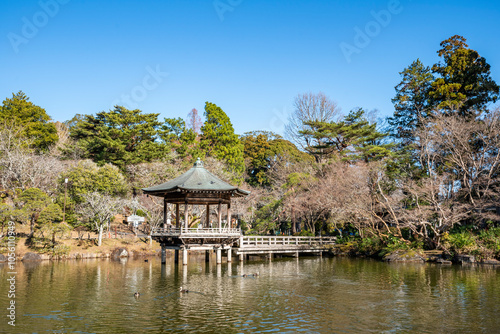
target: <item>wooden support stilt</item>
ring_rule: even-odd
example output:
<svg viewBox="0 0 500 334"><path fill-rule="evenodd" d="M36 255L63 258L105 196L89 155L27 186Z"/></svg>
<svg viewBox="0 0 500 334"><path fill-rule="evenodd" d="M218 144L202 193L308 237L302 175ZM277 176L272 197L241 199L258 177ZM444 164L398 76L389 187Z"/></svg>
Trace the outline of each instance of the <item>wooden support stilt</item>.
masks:
<svg viewBox="0 0 500 334"><path fill-rule="evenodd" d="M217 248L216 253L216 262L217 264L221 264L222 262L222 256L221 252L222 254L221 248Z"/></svg>
<svg viewBox="0 0 500 334"><path fill-rule="evenodd" d="M232 250L230 246L229 249L227 251L227 261L228 263L232 262Z"/></svg>
<svg viewBox="0 0 500 334"><path fill-rule="evenodd" d="M175 249L174 254L174 263L177 264L179 263L179 250L177 249Z"/></svg>
<svg viewBox="0 0 500 334"><path fill-rule="evenodd" d="M211 251L207 250L205 252L205 262L208 263L209 263L210 257L210 252Z"/></svg>
<svg viewBox="0 0 500 334"><path fill-rule="evenodd" d="M240 262L244 262L244 254L240 253L239 256L239 260Z"/></svg>
<svg viewBox="0 0 500 334"><path fill-rule="evenodd" d="M183 251L183 265L187 265L188 263L188 252L187 248L184 248Z"/></svg>
<svg viewBox="0 0 500 334"><path fill-rule="evenodd" d="M161 264L166 264L166 249L162 244L161 249Z"/></svg>

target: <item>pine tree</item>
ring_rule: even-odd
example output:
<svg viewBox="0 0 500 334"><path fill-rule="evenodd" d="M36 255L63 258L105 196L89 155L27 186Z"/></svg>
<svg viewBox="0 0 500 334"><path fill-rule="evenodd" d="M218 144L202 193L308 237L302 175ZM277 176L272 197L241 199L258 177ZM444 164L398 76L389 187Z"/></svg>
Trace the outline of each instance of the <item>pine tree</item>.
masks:
<svg viewBox="0 0 500 334"><path fill-rule="evenodd" d="M28 97L20 90L17 94L13 94L12 98L4 100L1 108L0 109L0 121L9 123L15 126L19 126L23 127L25 136L29 139L33 140L33 147L39 151L47 151L51 145L55 144L58 140L57 130L49 115L48 115L44 109L30 102Z"/></svg>
<svg viewBox="0 0 500 334"><path fill-rule="evenodd" d="M84 158L90 158L94 161L99 164L111 163L125 170L126 165L150 161L161 157L166 147L157 141L158 135L158 129L161 123L157 120L158 114L144 114L140 109L130 110L120 106L116 106L112 111L96 113L96 116L90 115L84 115L83 119L77 120L75 125L71 126L70 130L70 134L73 139L77 141L77 145L84 151Z"/></svg>
<svg viewBox="0 0 500 334"><path fill-rule="evenodd" d="M368 162L381 159L392 155L391 149L393 145L381 142L387 135L376 130L376 123L371 124L365 117L365 110L358 108L351 111L342 121L326 123L327 122L308 122L308 125L313 129L304 134L313 136L321 144L310 148L311 154L329 157L339 157L344 160L353 162L360 161Z"/></svg>

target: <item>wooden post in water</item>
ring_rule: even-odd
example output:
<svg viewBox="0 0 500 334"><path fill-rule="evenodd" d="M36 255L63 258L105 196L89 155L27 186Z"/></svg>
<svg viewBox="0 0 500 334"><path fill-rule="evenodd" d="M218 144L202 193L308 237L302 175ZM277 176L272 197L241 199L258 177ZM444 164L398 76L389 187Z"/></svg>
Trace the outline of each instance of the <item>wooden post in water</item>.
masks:
<svg viewBox="0 0 500 334"><path fill-rule="evenodd" d="M177 249L175 249L174 254L174 263L177 264L179 263L179 250Z"/></svg>
<svg viewBox="0 0 500 334"><path fill-rule="evenodd" d="M216 262L217 264L221 264L222 262L222 256L221 252L222 254L221 248L217 248L216 253Z"/></svg>
<svg viewBox="0 0 500 334"><path fill-rule="evenodd" d="M183 265L187 265L188 263L188 252L187 248L183 248Z"/></svg>
<svg viewBox="0 0 500 334"><path fill-rule="evenodd" d="M239 260L240 262L244 262L244 255L245 254L241 253L239 255Z"/></svg>
<svg viewBox="0 0 500 334"><path fill-rule="evenodd" d="M164 245L161 245L161 264L166 264L166 249Z"/></svg>
<svg viewBox="0 0 500 334"><path fill-rule="evenodd" d="M230 246L229 249L227 251L227 262L230 263L232 262L232 249Z"/></svg>
<svg viewBox="0 0 500 334"><path fill-rule="evenodd" d="M211 251L207 250L205 252L205 262L208 263L209 263L210 256L210 252Z"/></svg>

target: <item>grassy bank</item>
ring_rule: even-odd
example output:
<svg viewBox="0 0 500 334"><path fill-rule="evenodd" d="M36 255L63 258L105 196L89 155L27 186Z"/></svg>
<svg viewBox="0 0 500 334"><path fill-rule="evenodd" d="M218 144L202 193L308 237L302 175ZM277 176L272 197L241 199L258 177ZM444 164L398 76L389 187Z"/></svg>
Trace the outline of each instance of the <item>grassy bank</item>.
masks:
<svg viewBox="0 0 500 334"><path fill-rule="evenodd" d="M101 246L97 246L97 234L86 231L84 238L75 231L62 239L57 238L55 245L50 238L33 237L32 239L27 238L28 231L25 227L21 226L15 231L17 232L15 252L18 259L21 259L26 253L31 252L39 254L45 259L49 258L53 259L57 259L89 257L107 257L117 248L126 248L129 253L133 256L149 256L156 255L161 246L154 240L151 245L148 238L140 238L133 235L106 235L111 238L103 238ZM8 254L8 249L7 239L5 236L0 243L0 254Z"/></svg>

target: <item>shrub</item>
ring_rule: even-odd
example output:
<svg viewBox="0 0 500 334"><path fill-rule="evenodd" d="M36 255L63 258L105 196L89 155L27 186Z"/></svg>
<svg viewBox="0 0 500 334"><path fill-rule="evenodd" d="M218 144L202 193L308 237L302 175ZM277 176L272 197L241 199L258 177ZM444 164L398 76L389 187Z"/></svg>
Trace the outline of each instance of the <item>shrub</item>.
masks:
<svg viewBox="0 0 500 334"><path fill-rule="evenodd" d="M476 240L474 236L471 232L463 231L459 233L449 234L445 234L443 238L443 243L445 247L453 251L460 253L470 253L477 249L477 245Z"/></svg>

